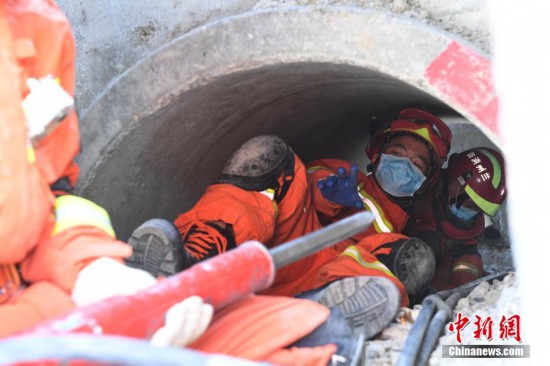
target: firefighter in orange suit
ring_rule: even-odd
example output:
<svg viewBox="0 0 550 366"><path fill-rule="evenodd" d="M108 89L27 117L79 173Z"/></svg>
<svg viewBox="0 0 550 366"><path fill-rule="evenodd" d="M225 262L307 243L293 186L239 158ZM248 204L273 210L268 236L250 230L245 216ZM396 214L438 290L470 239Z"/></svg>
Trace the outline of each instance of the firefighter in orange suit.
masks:
<svg viewBox="0 0 550 366"><path fill-rule="evenodd" d="M320 287L336 279L353 276L379 276L388 278L401 290L403 305L408 303L406 290L414 292L419 284L417 277L431 277L433 269L414 275L408 272L430 267L430 263L412 266L402 265L403 273L396 273L395 254L412 255L419 260L428 256L430 248L401 234L409 215L400 207L428 189L437 177L450 145L451 133L447 126L432 114L416 109L405 109L388 127L377 134L365 150L372 163L373 174L365 175L344 161L328 159L312 162L306 166L283 140L275 136L258 136L244 143L227 162L218 183L211 185L193 208L177 217L174 223L179 229L185 250L182 263L172 262L174 272L207 258L224 252L248 240L256 240L272 247L318 229L327 223L363 209L372 211L375 217L374 225L367 231L333 247L326 249L279 270L274 285L265 293L290 296ZM164 252L148 259L144 252L129 260L130 265L141 267L161 267L161 262L151 265L155 258L164 258L163 267L173 256L168 248Z"/></svg>
<svg viewBox="0 0 550 366"><path fill-rule="evenodd" d="M506 184L504 160L499 151L485 147L480 147L467 150L450 156L448 166L443 172L440 180L434 190L422 200L416 202L408 209L411 216L405 231L406 234L421 238L432 247L436 256L438 266L433 281L434 288L441 290L453 288L480 278L484 273L482 260L476 248L485 229L485 215L494 216L498 211L506 196Z"/></svg>
<svg viewBox="0 0 550 366"><path fill-rule="evenodd" d="M75 51L70 25L55 3L49 0L0 0L0 245L0 337L16 333L44 320L63 314L77 306L87 305L114 295L129 294L156 283L156 279L146 272L126 267L121 261L133 252L130 245L116 240L107 211L87 200L68 193L77 181L78 169L73 160L79 149L79 134L76 112L72 109L75 77L74 63Z"/></svg>

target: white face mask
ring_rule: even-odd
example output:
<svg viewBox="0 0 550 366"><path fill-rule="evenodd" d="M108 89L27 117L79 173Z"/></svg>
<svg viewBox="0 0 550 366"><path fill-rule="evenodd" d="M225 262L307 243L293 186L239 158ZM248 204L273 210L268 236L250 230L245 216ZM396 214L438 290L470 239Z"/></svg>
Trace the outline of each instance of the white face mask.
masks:
<svg viewBox="0 0 550 366"><path fill-rule="evenodd" d="M463 205L464 201L467 200L466 193L458 194L461 192L459 184L454 194L454 198L451 199L451 194L449 191L449 201L448 203L450 210L454 216L464 221L468 221L472 219L476 214L481 211L473 209L467 207ZM459 199L461 203L460 207L457 206Z"/></svg>
<svg viewBox="0 0 550 366"><path fill-rule="evenodd" d="M479 211L478 211L462 206L458 208L457 209L456 202L450 206L450 209L453 214L457 217L462 220L467 221L471 220Z"/></svg>
<svg viewBox="0 0 550 366"><path fill-rule="evenodd" d="M426 178L419 168L414 165L408 157L398 157L393 155L381 154L380 162L376 170L375 175L377 181L383 190L389 194L396 197L408 197L413 196L416 191L420 188L426 179Z"/></svg>

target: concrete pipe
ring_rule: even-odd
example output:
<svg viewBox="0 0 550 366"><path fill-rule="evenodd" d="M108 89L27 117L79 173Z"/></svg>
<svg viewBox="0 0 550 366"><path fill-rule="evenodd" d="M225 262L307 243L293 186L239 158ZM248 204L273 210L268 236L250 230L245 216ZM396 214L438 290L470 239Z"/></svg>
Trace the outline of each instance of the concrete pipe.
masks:
<svg viewBox="0 0 550 366"><path fill-rule="evenodd" d="M370 134L371 127L396 115L401 108L412 106L422 107L461 124L467 120L469 140L455 139L455 150L473 146L499 144L496 116L496 97L492 86L488 56L451 35L417 22L387 13L357 8L327 8L297 7L245 13L201 26L175 39L148 55L113 82L81 116L84 151L80 163L82 171L79 192L102 205L110 212L119 236L123 239L144 220L154 217L171 219L193 205L209 183L215 180L229 154L248 138L260 134L277 134L287 140L304 160L323 157L347 158L364 167L367 159L362 152Z"/></svg>

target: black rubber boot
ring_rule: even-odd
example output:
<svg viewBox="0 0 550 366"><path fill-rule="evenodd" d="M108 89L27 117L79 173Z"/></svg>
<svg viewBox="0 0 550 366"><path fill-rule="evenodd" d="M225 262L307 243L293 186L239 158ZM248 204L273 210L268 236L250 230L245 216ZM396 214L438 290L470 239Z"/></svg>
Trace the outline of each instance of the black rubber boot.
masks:
<svg viewBox="0 0 550 366"><path fill-rule="evenodd" d="M253 138L247 141L238 149L232 155L223 168L221 176L217 182L222 183L231 184L248 191L256 191L261 192L268 189L275 189L275 202L281 202L285 196L294 178L294 170L295 158L293 150L279 137L272 135L261 135ZM279 183L279 177L283 176L282 184Z"/></svg>
<svg viewBox="0 0 550 366"><path fill-rule="evenodd" d="M346 278L332 282L324 287L297 295L296 297L309 299L325 305L329 308L338 307L352 328L356 338L363 334L366 341L382 331L395 317L401 305L401 295L396 285L391 280L381 277L361 276Z"/></svg>
<svg viewBox="0 0 550 366"><path fill-rule="evenodd" d="M169 221L161 219L152 219L145 222L134 231L128 241L133 249L132 256L126 259L126 264L131 267L145 270L155 277L162 276L169 276L179 272L185 269L185 255L179 232L175 226Z"/></svg>
<svg viewBox="0 0 550 366"><path fill-rule="evenodd" d="M412 304L416 303L421 296L425 293L431 283L435 272L436 262L433 251L428 244L417 238L410 238L408 239L402 239L392 244L392 252L388 255L377 255L378 259L388 267L404 285Z"/></svg>

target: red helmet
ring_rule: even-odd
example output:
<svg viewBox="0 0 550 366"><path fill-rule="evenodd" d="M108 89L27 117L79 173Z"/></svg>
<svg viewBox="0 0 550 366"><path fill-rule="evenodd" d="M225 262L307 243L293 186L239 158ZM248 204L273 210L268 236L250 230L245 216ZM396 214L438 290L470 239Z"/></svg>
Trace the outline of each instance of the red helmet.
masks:
<svg viewBox="0 0 550 366"><path fill-rule="evenodd" d="M371 161L389 141L393 136L407 134L416 136L425 142L432 154L435 166L440 166L443 162L447 160L447 154L450 148L452 137L452 133L445 123L435 116L427 112L417 109L402 109L398 118L390 123L389 127L376 133L369 144L365 149L366 154Z"/></svg>
<svg viewBox="0 0 550 366"><path fill-rule="evenodd" d="M433 157L432 167L428 170L427 183L420 191L424 191L426 187L432 186L437 180L440 174L441 166L447 159L447 155L450 148L452 137L452 133L445 123L435 116L422 110L409 108L401 111L398 118L390 123L389 127L380 131L374 135L369 144L365 149L366 154L373 164L375 163L374 158L393 137L397 135L413 135L425 142Z"/></svg>
<svg viewBox="0 0 550 366"><path fill-rule="evenodd" d="M461 186L463 186L466 193L482 211L491 216L495 215L500 207L506 196L506 188L504 162L502 155L497 151L493 149L484 147L470 149L460 153L451 155L448 165L447 172L449 177L457 180Z"/></svg>

